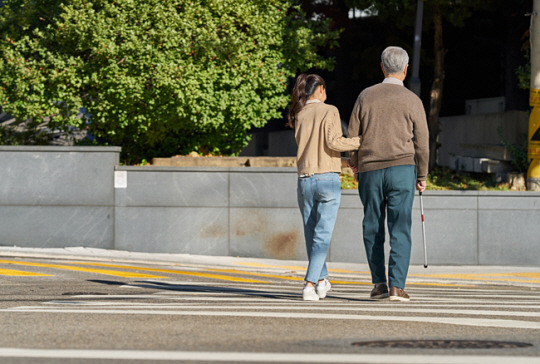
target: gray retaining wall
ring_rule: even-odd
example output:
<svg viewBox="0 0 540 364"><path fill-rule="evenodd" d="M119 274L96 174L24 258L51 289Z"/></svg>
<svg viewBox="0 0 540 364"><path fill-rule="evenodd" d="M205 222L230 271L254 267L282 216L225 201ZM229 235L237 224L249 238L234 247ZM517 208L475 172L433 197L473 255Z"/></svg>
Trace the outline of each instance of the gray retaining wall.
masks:
<svg viewBox="0 0 540 364"><path fill-rule="evenodd" d="M118 166L119 148L0 147L0 245L31 247L56 247L83 246L143 252L178 253L295 259L306 260L301 219L296 200L296 168L142 167ZM429 265L521 265L538 266L540 262L540 193L529 192L426 191L424 197ZM366 263L361 236L362 207L356 191L342 191L342 200L329 254L329 261ZM423 264L423 254L419 203L416 197L413 208L413 241L412 264Z"/></svg>
<svg viewBox="0 0 540 364"><path fill-rule="evenodd" d="M24 247L61 247L84 246L108 249L114 248L114 199L113 176L114 165L118 165L120 148L72 147L56 147L26 146L22 147L0 146L0 244Z"/></svg>

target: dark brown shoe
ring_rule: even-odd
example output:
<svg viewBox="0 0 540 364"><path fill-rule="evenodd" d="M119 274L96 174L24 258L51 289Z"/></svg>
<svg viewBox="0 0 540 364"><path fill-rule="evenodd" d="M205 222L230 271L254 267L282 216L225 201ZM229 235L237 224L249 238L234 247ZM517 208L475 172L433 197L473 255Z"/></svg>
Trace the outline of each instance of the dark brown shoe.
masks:
<svg viewBox="0 0 540 364"><path fill-rule="evenodd" d="M402 289L395 287L391 287L390 292L390 300L393 301L409 302L410 298L408 294Z"/></svg>
<svg viewBox="0 0 540 364"><path fill-rule="evenodd" d="M373 299L381 299L386 298L389 296L388 291L388 287L386 284L382 284L377 286L371 291L370 298Z"/></svg>

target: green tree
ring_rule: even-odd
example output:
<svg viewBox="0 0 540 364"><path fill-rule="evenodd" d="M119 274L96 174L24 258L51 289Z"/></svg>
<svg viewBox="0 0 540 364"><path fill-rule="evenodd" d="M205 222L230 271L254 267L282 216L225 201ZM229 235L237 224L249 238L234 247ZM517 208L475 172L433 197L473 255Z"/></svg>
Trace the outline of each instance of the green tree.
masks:
<svg viewBox="0 0 540 364"><path fill-rule="evenodd" d="M317 54L318 47L335 45L338 32L329 31L329 22L307 18L294 0L17 0L6 0L0 12L0 107L31 128L48 120L49 129L67 130L71 127L86 128L101 144L122 145L124 161L131 163L157 156L166 156L192 152L233 155L239 153L249 140L247 129L264 126L268 120L281 117L282 109L288 104L287 83L299 70L332 68L332 61ZM85 110L90 119L80 118L80 109Z"/></svg>
<svg viewBox="0 0 540 364"><path fill-rule="evenodd" d="M439 117L442 102L445 74L445 57L447 50L444 45L443 31L445 22L458 27L463 26L466 19L472 16L475 10L486 9L493 5L497 0L470 0L466 1L456 0L424 0L424 21L423 32L433 32L433 59L432 63L433 77L430 92L430 102L427 116L430 136L430 169L435 166L438 146L438 136L440 132ZM384 21L392 21L400 28L411 27L415 20L415 12L418 0L346 0L350 6L364 9L370 7L378 10L379 17Z"/></svg>

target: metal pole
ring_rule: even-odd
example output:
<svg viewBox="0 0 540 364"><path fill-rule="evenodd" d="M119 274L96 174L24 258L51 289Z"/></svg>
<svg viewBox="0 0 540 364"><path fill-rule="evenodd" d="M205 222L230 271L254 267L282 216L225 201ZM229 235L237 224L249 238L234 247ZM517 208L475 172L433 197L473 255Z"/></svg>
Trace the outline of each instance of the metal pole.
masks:
<svg viewBox="0 0 540 364"><path fill-rule="evenodd" d="M531 18L530 33L530 62L531 66L530 85L530 98L529 102L532 109L529 118L528 149L528 158L532 160L527 173L527 190L540 191L540 19L538 15L540 11L540 0L534 0L533 5L533 11L529 14Z"/></svg>
<svg viewBox="0 0 540 364"><path fill-rule="evenodd" d="M423 0L417 0L417 8L414 39L413 46L413 55L412 74L409 83L409 87L416 95L420 97L421 86L421 82L419 76L420 57L421 45L422 30L423 10Z"/></svg>
<svg viewBox="0 0 540 364"><path fill-rule="evenodd" d="M425 226L425 222L423 208L422 192L419 192L420 200L421 217L422 225L423 246L424 248L424 268L428 268L427 255L427 246L426 241Z"/></svg>

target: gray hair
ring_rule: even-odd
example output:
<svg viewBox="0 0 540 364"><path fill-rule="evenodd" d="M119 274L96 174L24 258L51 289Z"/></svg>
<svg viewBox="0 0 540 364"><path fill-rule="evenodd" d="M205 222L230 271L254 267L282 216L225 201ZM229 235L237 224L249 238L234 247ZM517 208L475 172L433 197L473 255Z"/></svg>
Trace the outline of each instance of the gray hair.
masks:
<svg viewBox="0 0 540 364"><path fill-rule="evenodd" d="M409 61L409 57L407 53L402 47L391 46L386 48L383 52L381 56L381 61L384 69L386 73L390 75L403 72L405 68Z"/></svg>

